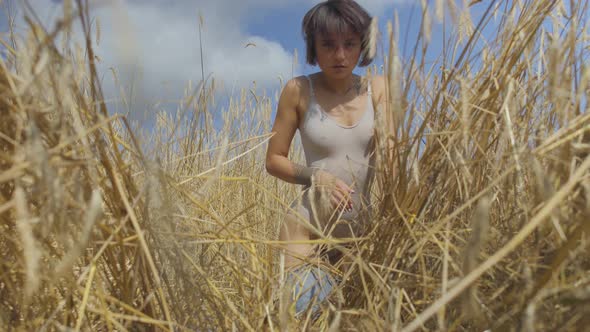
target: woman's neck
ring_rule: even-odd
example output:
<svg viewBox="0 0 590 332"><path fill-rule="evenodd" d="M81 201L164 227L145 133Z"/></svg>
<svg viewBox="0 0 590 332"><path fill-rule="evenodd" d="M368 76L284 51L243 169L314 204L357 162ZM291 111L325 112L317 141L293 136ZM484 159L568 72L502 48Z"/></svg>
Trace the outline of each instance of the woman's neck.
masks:
<svg viewBox="0 0 590 332"><path fill-rule="evenodd" d="M333 93L340 95L346 95L355 88L358 84L358 77L353 74L345 78L340 79L336 79L327 77L324 73L320 73L320 78L325 89Z"/></svg>

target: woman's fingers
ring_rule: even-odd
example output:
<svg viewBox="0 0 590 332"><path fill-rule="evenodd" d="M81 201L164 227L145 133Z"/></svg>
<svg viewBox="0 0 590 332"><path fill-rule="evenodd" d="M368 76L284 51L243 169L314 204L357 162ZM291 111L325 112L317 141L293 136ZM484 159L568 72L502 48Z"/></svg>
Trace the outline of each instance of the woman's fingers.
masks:
<svg viewBox="0 0 590 332"><path fill-rule="evenodd" d="M331 195L330 202L330 203L333 209L338 209L339 207L339 201L336 197L332 196Z"/></svg>
<svg viewBox="0 0 590 332"><path fill-rule="evenodd" d="M341 191L346 194L351 194L349 193L354 192L354 190L341 180L336 180L335 183L336 187Z"/></svg>
<svg viewBox="0 0 590 332"><path fill-rule="evenodd" d="M332 193L332 197L337 198L335 199L339 202L345 202L347 201L346 197L343 193L338 190L333 190Z"/></svg>
<svg viewBox="0 0 590 332"><path fill-rule="evenodd" d="M343 182L342 181L338 181L336 184L337 189L349 200L352 193L355 191Z"/></svg>
<svg viewBox="0 0 590 332"><path fill-rule="evenodd" d="M343 209L349 211L352 209L352 203L349 195L345 195L338 190L333 190L331 197L331 203L333 208L338 209Z"/></svg>
<svg viewBox="0 0 590 332"><path fill-rule="evenodd" d="M352 208L351 194L355 191L352 189L342 181L338 180L336 183L336 188L343 196L346 200L347 204L351 206Z"/></svg>
<svg viewBox="0 0 590 332"><path fill-rule="evenodd" d="M340 208L351 211L352 207L352 201L350 195L355 191L344 182L331 174L327 172L321 171L316 172L316 184L320 189L330 193L330 202L333 208Z"/></svg>
<svg viewBox="0 0 590 332"><path fill-rule="evenodd" d="M331 205L333 209L348 211L349 209L349 207L347 207L345 202L342 200L337 199L336 197L332 196L330 202L331 200Z"/></svg>

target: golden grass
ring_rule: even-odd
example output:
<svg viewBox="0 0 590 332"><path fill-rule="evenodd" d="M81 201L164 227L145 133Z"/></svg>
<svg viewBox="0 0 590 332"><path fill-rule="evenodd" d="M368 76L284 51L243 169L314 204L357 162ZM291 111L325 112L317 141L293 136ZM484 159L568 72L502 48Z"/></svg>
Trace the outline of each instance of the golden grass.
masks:
<svg viewBox="0 0 590 332"><path fill-rule="evenodd" d="M378 170L374 188L375 215L366 236L349 247L328 237L317 242L342 248L351 263L332 301L318 319L296 319L281 288L283 280L277 235L281 217L299 189L270 177L264 170L264 149L270 133L272 98L254 90L242 92L223 116L225 124L219 131L213 124L214 83L204 82L189 88L177 113L159 112L156 131L133 130L124 116L108 113L94 63L93 39L99 39L99 27L92 33L87 7L79 0L77 15L69 6L64 19L48 32L31 19L29 33L21 38L0 67L0 326L5 329L26 330L278 330L302 329L325 330L582 330L590 324L590 264L587 245L590 228L590 137L588 47L587 0L565 6L561 0L472 2L486 10L480 22L472 22L466 10L447 0L456 31L434 65L423 62L432 26L430 12L440 21L443 1L424 11L423 30L409 59L400 59L393 23L384 39L392 46L384 57L389 94L386 112L377 121ZM75 52L59 52L55 38L74 19L81 21L86 35L86 45ZM496 15L500 21L491 41L482 39L483 26ZM293 158L302 158L298 147L294 147ZM555 31L544 29L549 21Z"/></svg>

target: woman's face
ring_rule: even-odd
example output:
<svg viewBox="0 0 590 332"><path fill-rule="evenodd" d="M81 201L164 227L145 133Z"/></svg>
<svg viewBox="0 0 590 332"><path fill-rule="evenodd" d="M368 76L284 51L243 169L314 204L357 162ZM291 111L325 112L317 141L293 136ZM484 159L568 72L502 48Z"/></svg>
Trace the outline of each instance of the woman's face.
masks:
<svg viewBox="0 0 590 332"><path fill-rule="evenodd" d="M345 78L351 75L359 60L361 52L361 36L357 33L348 31L343 33L318 34L315 39L316 59L319 66L323 73L333 78Z"/></svg>

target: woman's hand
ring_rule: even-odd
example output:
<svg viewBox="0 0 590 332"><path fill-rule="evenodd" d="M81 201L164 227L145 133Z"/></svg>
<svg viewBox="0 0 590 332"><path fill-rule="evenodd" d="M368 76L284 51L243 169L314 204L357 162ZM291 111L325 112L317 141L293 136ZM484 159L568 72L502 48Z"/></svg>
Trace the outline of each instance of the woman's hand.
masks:
<svg viewBox="0 0 590 332"><path fill-rule="evenodd" d="M314 186L329 195L329 199L331 206L335 209L342 209L346 211L352 211L352 201L350 195L355 192L344 181L325 171L320 170L315 172L313 178Z"/></svg>

